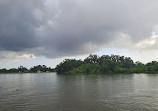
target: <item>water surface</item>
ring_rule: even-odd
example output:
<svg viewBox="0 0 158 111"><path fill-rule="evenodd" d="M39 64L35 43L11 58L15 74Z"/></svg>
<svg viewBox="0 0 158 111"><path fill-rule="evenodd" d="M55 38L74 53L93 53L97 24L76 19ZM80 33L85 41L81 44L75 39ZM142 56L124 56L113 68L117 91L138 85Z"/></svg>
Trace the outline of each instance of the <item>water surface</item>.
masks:
<svg viewBox="0 0 158 111"><path fill-rule="evenodd" d="M39 73L41 74L0 74L0 111L158 111L158 75L154 74L126 74L104 75L91 76L83 75L58 75L54 73L43 73L45 74Z"/></svg>

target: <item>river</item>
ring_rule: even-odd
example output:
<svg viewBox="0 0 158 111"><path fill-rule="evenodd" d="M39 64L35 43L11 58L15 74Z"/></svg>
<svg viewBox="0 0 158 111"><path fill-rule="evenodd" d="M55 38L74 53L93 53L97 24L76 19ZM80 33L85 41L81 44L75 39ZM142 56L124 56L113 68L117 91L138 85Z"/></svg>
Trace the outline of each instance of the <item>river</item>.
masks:
<svg viewBox="0 0 158 111"><path fill-rule="evenodd" d="M158 75L154 74L124 74L102 75L93 76L83 75L59 75L55 73L41 73L37 74L0 74L0 111L158 111Z"/></svg>

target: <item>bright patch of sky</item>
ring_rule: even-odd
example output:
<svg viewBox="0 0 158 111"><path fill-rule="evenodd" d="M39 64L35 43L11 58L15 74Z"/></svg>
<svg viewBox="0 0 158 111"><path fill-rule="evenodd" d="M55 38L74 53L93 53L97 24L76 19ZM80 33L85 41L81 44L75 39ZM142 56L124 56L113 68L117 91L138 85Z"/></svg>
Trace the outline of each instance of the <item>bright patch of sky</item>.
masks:
<svg viewBox="0 0 158 111"><path fill-rule="evenodd" d="M49 67L53 67L51 68L57 67L55 66L64 60L63 58L54 59L50 59L43 57L36 57L38 58L33 58L27 59L16 61L6 61L2 63L1 61L0 64L0 68L8 68L6 69L13 68L18 68L19 66L23 66L29 68L33 66L40 65L45 65Z"/></svg>
<svg viewBox="0 0 158 111"><path fill-rule="evenodd" d="M25 59L21 60L11 61L0 62L0 68L8 68L6 69L12 68L16 68L20 66L23 66L29 68L36 65L45 65L49 67L55 68L56 66L57 65L65 59L79 59L83 60L88 56L89 56L87 53L86 55L76 56L65 57L52 59L51 58L41 57ZM133 51L125 49L108 48L104 48L106 49L101 49L101 50L95 53L92 54L96 54L100 56L105 55L111 55L111 54L123 56L127 57L131 57L134 61L134 62L139 61L144 63L148 63L146 62L157 60L158 62L158 56L157 58L158 52L153 51L147 52ZM152 53L152 57L151 55Z"/></svg>
<svg viewBox="0 0 158 111"><path fill-rule="evenodd" d="M43 0L45 4L47 1L47 0Z"/></svg>

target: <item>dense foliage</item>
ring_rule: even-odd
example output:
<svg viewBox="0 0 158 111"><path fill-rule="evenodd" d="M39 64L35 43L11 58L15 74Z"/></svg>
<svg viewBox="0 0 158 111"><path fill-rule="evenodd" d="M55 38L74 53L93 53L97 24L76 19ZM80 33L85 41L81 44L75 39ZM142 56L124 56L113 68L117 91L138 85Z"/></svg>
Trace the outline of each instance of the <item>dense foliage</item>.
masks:
<svg viewBox="0 0 158 111"><path fill-rule="evenodd" d="M51 68L44 65L38 65L33 67L32 67L29 69L28 69L25 67L21 66L17 68L5 69L7 68L0 69L0 73L30 73L43 72L54 72L55 70Z"/></svg>
<svg viewBox="0 0 158 111"><path fill-rule="evenodd" d="M57 64L56 71L56 72L60 74L65 73L158 73L158 62L154 61L150 62L146 64L144 64L138 61L137 62L133 62L133 61L130 57L126 57L117 55L113 55L109 56L110 55L104 55L100 57L96 55L92 55L92 54L90 55L82 61L83 60L67 59L66 59L58 65Z"/></svg>

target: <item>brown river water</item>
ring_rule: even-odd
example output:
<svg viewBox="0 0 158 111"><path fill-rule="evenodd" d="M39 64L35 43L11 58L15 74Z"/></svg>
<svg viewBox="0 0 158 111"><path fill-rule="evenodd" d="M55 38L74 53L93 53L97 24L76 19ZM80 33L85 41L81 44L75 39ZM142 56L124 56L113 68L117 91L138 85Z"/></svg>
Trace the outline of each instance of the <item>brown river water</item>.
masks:
<svg viewBox="0 0 158 111"><path fill-rule="evenodd" d="M125 74L103 75L92 76L84 75L59 75L55 73L40 73L38 74L0 74L0 111L158 111L158 74Z"/></svg>

